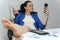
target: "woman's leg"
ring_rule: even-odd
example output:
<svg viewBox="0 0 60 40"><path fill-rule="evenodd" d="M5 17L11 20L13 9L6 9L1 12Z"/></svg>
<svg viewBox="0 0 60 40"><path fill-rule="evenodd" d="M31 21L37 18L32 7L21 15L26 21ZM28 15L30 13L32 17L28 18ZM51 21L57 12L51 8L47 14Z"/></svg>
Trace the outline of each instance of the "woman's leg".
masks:
<svg viewBox="0 0 60 40"><path fill-rule="evenodd" d="M25 25L24 27L21 26L20 28L20 26L9 21L8 19L2 18L2 22L5 28L6 28L12 31L15 37L19 38L22 34L28 32L29 31L29 27Z"/></svg>

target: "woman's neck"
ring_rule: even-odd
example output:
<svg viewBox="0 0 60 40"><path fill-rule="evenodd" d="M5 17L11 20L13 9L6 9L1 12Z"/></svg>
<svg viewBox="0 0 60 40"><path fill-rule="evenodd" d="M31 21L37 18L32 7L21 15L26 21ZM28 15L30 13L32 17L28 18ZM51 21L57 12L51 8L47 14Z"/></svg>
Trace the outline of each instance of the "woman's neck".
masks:
<svg viewBox="0 0 60 40"><path fill-rule="evenodd" d="M26 15L30 15L30 12L26 11L26 13L25 11Z"/></svg>

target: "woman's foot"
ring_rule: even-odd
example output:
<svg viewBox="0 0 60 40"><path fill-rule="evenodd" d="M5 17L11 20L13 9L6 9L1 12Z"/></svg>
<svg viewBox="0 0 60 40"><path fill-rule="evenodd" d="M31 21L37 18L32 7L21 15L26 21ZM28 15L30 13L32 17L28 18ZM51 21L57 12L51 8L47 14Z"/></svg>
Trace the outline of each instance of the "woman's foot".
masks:
<svg viewBox="0 0 60 40"><path fill-rule="evenodd" d="M4 18L2 18L2 24L3 24L5 28L12 30L12 25L13 23L8 20Z"/></svg>
<svg viewBox="0 0 60 40"><path fill-rule="evenodd" d="M22 26L20 30L20 28L19 25L15 24L14 24L10 21L8 19L2 18L2 23L4 26L6 28L12 31L15 37L21 37L19 36L23 33L21 32L22 30Z"/></svg>
<svg viewBox="0 0 60 40"><path fill-rule="evenodd" d="M28 32L29 30L28 26L25 25L24 27L17 24L15 24L8 20L9 19L2 18L2 22L5 28L9 29L13 32L14 36L18 38L24 33Z"/></svg>

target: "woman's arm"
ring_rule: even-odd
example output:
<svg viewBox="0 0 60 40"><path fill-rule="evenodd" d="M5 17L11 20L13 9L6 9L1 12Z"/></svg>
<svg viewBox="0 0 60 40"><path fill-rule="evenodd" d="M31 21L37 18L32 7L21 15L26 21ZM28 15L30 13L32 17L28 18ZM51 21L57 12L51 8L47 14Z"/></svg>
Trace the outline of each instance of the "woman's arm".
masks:
<svg viewBox="0 0 60 40"><path fill-rule="evenodd" d="M42 23L37 15L36 14L37 18L37 22L38 28L42 29L41 30L45 29L46 25L48 20L49 14L48 8L46 8L44 9L45 13L45 19L43 21L43 23Z"/></svg>
<svg viewBox="0 0 60 40"><path fill-rule="evenodd" d="M43 24L46 25L49 17L49 11L47 6L46 8L44 8L45 15L45 19L43 20Z"/></svg>
<svg viewBox="0 0 60 40"><path fill-rule="evenodd" d="M19 13L17 9L16 11L14 8L13 13L15 15Z"/></svg>

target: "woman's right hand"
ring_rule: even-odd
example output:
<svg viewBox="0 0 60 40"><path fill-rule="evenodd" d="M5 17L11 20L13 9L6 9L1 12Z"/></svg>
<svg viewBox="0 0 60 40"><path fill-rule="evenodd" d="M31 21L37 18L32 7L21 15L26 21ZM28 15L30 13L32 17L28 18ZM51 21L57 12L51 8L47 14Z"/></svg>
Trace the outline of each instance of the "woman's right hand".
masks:
<svg viewBox="0 0 60 40"><path fill-rule="evenodd" d="M17 9L16 11L14 8L13 13L15 15L19 13Z"/></svg>

